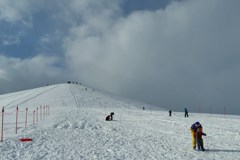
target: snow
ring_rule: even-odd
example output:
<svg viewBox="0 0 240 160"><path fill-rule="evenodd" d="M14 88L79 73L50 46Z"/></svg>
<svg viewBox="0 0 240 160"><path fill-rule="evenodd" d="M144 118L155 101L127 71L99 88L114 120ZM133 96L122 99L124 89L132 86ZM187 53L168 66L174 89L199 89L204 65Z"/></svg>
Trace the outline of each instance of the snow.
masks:
<svg viewBox="0 0 240 160"><path fill-rule="evenodd" d="M147 160L157 160L161 159L172 160L180 160L184 159L199 160L216 160L221 159L228 160L239 159L240 155L240 134L239 130L240 126L240 117L228 115L190 114L189 118L184 118L184 113L178 112L173 112L173 116L169 118L167 110L154 108L152 106L132 101L119 98L96 91L77 84L58 84L29 90L2 95L0 97L0 106L5 106L4 127L4 138L2 143L0 143L0 159L4 160L11 159L19 159L30 160L34 159L69 160L97 160L101 159L106 160ZM208 135L204 138L204 147L210 150L205 152L192 150L190 127L195 121L199 121L203 126L203 131ZM41 106L50 106L50 114L40 120L40 114L37 122L33 123L33 111ZM19 116L18 133L15 135L16 105L20 109ZM25 128L25 110L28 106L29 115L27 128ZM105 117L111 112L114 112L113 121L105 121ZM32 138L33 142L20 142L19 138ZM144 105L146 110L141 110Z"/></svg>

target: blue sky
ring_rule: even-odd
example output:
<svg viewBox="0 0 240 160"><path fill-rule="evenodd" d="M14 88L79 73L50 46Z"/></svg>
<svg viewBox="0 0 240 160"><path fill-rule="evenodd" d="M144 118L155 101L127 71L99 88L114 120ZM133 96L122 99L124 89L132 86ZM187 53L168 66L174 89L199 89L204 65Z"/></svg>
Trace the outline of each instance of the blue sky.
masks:
<svg viewBox="0 0 240 160"><path fill-rule="evenodd" d="M205 113L211 107L214 112L222 113L224 107L229 107L229 113L240 113L239 104L240 104L239 95L240 68L239 59L240 24L239 1L211 0L207 1L195 0L110 0L73 0L51 1L43 0L39 1L25 0L20 1L14 0L0 0L0 93L6 93L51 84L75 80L95 88L162 107L178 110L188 107L190 111L198 111L199 105Z"/></svg>

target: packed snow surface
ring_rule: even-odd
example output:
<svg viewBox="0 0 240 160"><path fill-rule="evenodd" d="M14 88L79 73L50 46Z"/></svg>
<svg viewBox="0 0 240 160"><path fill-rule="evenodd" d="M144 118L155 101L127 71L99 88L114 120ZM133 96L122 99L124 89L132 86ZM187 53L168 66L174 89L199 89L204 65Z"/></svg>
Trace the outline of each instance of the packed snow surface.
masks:
<svg viewBox="0 0 240 160"><path fill-rule="evenodd" d="M169 118L167 110L153 108L152 106L135 102L121 100L112 96L98 92L80 85L74 84L59 84L3 95L0 96L0 106L4 106L4 119L3 140L0 144L0 159L5 160L11 159L32 160L50 159L51 160L148 160L183 160L187 159L196 160L236 160L240 158L240 125L238 116L201 114L190 114L190 118L185 118L183 113L177 112L173 112L173 116ZM203 126L203 131L208 135L204 138L204 147L209 150L204 152L192 150L191 134L189 130L191 125L198 120ZM113 121L105 121L105 117L111 112L114 112ZM41 111L44 116L40 117L40 106L45 106L49 106L49 111ZM16 105L19 109L18 125L16 133ZM19 138L32 138L33 142L20 142ZM26 121L26 107L28 111L27 127L25 129Z"/></svg>

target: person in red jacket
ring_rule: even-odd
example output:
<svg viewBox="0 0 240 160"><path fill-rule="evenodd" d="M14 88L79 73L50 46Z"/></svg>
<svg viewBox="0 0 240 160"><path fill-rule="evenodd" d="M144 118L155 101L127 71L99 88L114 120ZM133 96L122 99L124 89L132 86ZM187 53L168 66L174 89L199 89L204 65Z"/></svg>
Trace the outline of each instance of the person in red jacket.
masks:
<svg viewBox="0 0 240 160"><path fill-rule="evenodd" d="M203 141L202 136L206 136L206 135L203 131L202 133L202 128L198 128L196 134L196 138L198 149L199 150L205 151L205 148L203 146Z"/></svg>

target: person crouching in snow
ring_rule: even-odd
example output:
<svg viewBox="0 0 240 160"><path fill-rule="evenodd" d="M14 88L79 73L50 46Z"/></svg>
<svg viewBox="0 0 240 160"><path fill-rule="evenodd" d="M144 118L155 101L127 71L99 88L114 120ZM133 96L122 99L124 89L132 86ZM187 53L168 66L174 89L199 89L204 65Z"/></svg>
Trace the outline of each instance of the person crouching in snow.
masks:
<svg viewBox="0 0 240 160"><path fill-rule="evenodd" d="M193 149L196 149L196 136L197 130L198 128L202 128L202 125L198 122L197 122L192 125L190 131L191 129L192 139L192 143Z"/></svg>
<svg viewBox="0 0 240 160"><path fill-rule="evenodd" d="M111 112L110 115L107 116L105 120L108 121L112 121L113 119L114 112Z"/></svg>
<svg viewBox="0 0 240 160"><path fill-rule="evenodd" d="M109 115L104 119L107 121L111 121L112 120L112 116L110 115Z"/></svg>
<svg viewBox="0 0 240 160"><path fill-rule="evenodd" d="M205 151L204 147L203 146L203 141L202 136L206 136L206 134L202 132L202 128L198 128L196 134L196 138L198 149L199 150Z"/></svg>

